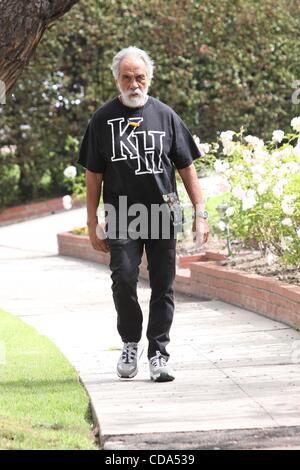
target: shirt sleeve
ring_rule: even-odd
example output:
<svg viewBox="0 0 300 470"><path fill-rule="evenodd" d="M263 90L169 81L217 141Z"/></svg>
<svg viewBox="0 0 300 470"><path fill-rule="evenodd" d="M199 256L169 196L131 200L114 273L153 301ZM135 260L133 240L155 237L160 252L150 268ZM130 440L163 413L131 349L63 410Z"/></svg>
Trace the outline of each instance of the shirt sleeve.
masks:
<svg viewBox="0 0 300 470"><path fill-rule="evenodd" d="M174 164L177 169L181 169L191 165L193 161L201 156L200 152L188 128L179 116L175 112L173 120L173 139L170 157Z"/></svg>
<svg viewBox="0 0 300 470"><path fill-rule="evenodd" d="M100 173L104 173L106 165L106 161L104 156L101 151L101 148L99 140L99 130L96 129L94 117L93 116L88 125L83 138L80 149L79 154L78 163L88 170L92 172Z"/></svg>

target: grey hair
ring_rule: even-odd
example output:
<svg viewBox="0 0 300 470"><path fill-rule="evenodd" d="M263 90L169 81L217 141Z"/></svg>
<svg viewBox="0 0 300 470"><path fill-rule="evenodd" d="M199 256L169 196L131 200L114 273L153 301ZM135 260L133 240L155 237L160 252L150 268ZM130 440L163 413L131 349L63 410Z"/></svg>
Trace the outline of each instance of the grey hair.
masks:
<svg viewBox="0 0 300 470"><path fill-rule="evenodd" d="M130 55L143 60L145 64L147 69L147 73L149 81L151 81L153 77L154 63L150 57L147 52L134 46L130 46L123 49L118 52L113 58L111 69L115 79L118 80L120 69L120 63L126 56Z"/></svg>

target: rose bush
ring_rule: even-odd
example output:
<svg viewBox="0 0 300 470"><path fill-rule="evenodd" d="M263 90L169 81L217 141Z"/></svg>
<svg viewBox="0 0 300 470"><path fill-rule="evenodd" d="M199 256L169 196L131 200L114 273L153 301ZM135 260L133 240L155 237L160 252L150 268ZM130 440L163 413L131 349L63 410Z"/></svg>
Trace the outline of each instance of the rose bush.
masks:
<svg viewBox="0 0 300 470"><path fill-rule="evenodd" d="M224 184L228 189L227 209L223 213L219 225L220 231L226 233L228 228L232 236L242 242L244 246L258 248L264 253L272 253L277 256L286 264L295 266L300 265L300 116L291 120L292 133L286 134L280 130L274 130L271 141L266 143L258 137L249 135L244 136L244 128L238 133L231 131L222 132L220 136L221 146L219 153L215 158L214 166L216 173L220 175Z"/></svg>

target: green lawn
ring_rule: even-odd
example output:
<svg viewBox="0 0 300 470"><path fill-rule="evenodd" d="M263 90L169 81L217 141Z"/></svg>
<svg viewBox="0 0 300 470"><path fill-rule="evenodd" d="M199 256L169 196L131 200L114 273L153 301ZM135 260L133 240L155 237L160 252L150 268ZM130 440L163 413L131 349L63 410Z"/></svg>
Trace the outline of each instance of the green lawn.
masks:
<svg viewBox="0 0 300 470"><path fill-rule="evenodd" d="M77 373L53 343L47 338L39 334L31 327L12 315L0 310L0 449L97 449L92 433L92 424L89 409L89 402L85 391L79 382Z"/></svg>

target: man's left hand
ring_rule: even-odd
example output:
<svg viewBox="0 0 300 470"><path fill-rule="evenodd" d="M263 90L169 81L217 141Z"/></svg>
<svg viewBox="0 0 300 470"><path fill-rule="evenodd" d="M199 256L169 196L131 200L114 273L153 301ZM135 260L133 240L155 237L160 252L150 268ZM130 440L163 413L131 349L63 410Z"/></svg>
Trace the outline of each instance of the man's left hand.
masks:
<svg viewBox="0 0 300 470"><path fill-rule="evenodd" d="M201 246L207 242L209 235L209 227L207 219L202 218L197 216L195 216L193 223L192 231L193 233L193 240L195 244Z"/></svg>

